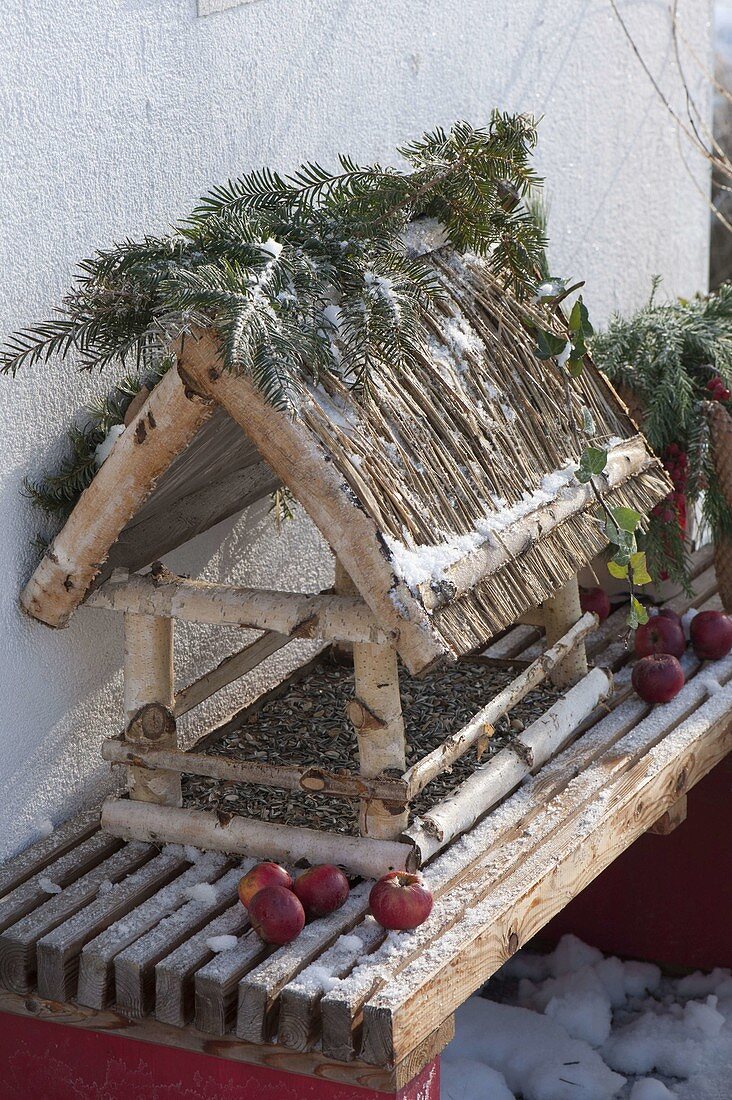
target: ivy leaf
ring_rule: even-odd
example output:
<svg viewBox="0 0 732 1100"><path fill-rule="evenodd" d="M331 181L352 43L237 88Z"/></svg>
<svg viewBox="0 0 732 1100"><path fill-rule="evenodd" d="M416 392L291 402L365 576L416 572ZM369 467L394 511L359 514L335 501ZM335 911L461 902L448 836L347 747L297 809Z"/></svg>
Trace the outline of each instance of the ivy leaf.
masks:
<svg viewBox="0 0 732 1100"><path fill-rule="evenodd" d="M614 578L622 580L628 578L628 564L622 565L618 563L613 559L608 562L607 567L608 571Z"/></svg>
<svg viewBox="0 0 732 1100"><path fill-rule="evenodd" d="M575 349L573 344L572 353L572 357L568 360L566 365L569 373L572 378L578 378L582 373L584 369L584 362L582 358L574 358Z"/></svg>
<svg viewBox="0 0 732 1100"><path fill-rule="evenodd" d="M580 337L584 342L584 338L593 335L594 330L589 320L589 316L587 308L584 303L581 294L572 308L569 319L569 327L571 332Z"/></svg>
<svg viewBox="0 0 732 1100"><path fill-rule="evenodd" d="M628 624L632 629L636 629L640 625L645 624L648 620L648 612L642 603L634 596L632 595L628 617Z"/></svg>
<svg viewBox="0 0 732 1100"><path fill-rule="evenodd" d="M589 436L593 436L596 432L596 426L591 411L586 405L582 407L583 432Z"/></svg>
<svg viewBox="0 0 732 1100"><path fill-rule="evenodd" d="M564 349L567 343L566 338L559 336L548 330L536 328L537 340L537 345L534 351L540 359L545 360L559 355Z"/></svg>
<svg viewBox="0 0 732 1100"><path fill-rule="evenodd" d="M595 476L602 473L606 466L608 452L603 449L595 447L588 447L583 452L580 459L580 464L575 473L578 481L583 484L588 482Z"/></svg>
<svg viewBox="0 0 732 1100"><path fill-rule="evenodd" d="M631 533L635 532L642 518L641 514L634 509L626 507L617 507L611 509L611 513L619 530Z"/></svg>
<svg viewBox="0 0 732 1100"><path fill-rule="evenodd" d="M647 568L646 553L642 551L632 554L630 560L630 565L633 575L633 583L638 586L642 586L653 582Z"/></svg>

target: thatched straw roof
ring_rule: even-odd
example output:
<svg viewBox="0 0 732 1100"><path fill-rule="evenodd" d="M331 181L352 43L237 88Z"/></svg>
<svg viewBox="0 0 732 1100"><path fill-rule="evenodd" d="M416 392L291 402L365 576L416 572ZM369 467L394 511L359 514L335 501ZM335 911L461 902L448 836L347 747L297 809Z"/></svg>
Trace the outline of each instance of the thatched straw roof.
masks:
<svg viewBox="0 0 732 1100"><path fill-rule="evenodd" d="M393 367L375 372L365 394L359 395L330 377L303 389L298 416L287 432L303 452L303 465L280 463L271 437L283 413L244 421L248 441L220 408L170 467L108 554L111 563L136 569L284 482L312 514L318 479L338 480L343 493L338 521L314 515L323 534L347 565L359 590L377 616L405 624L416 620L432 640L430 652L456 656L469 652L556 591L606 545L592 492L572 476L585 440L567 416L564 368L536 356L533 324L547 324L504 290L482 262L442 249L431 256L445 291L444 302L428 318L427 353L411 368ZM590 442L609 449L609 482L603 474L595 483L610 504L628 505L645 514L669 491L668 480L612 388L589 360L582 376L570 386L575 410L589 409L596 433ZM364 529L374 538L385 569L358 568ZM402 655L413 670L427 664L405 643Z"/></svg>

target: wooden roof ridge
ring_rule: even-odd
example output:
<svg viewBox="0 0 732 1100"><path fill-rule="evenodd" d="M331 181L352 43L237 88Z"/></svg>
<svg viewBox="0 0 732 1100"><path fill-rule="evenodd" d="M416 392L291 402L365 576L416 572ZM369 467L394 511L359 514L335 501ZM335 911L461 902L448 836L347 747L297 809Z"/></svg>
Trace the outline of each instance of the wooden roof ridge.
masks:
<svg viewBox="0 0 732 1100"><path fill-rule="evenodd" d="M20 603L29 614L52 626L63 626L103 570L106 559L136 569L143 563L141 547L125 564L121 538L163 474L196 440L212 414L224 413L244 431L259 462L259 493L281 482L295 495L342 563L359 592L409 668L418 672L444 656L459 656L553 593L561 579L583 567L605 543L593 516L596 500L592 486L581 485L572 474L578 458L576 439L567 416L562 367L534 355L533 306L517 302L479 260L442 250L431 257L445 289L444 299L427 318L427 346L414 365L376 371L364 395L329 377L300 387L300 405L295 417L271 406L248 377L224 370L215 329L197 330L183 336L177 350L177 367L164 376L113 448L25 588ZM583 376L572 385L572 401L588 410L596 442L609 450L606 472L594 480L601 495L646 512L669 491L668 479L616 393L588 358ZM138 533L161 528L160 518L140 525Z"/></svg>

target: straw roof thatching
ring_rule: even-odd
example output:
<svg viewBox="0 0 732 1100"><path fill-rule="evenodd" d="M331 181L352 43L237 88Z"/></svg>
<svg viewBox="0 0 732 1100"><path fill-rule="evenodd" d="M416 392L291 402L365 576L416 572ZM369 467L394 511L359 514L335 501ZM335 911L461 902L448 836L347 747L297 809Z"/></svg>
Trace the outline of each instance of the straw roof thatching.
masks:
<svg viewBox="0 0 732 1100"><path fill-rule="evenodd" d="M291 439L302 447L303 465L276 469L270 436L281 413L243 423L249 440L220 408L172 465L109 553L109 563L136 569L284 482L312 513L313 479L337 476L354 520L351 535L341 507L339 523L316 517L323 535L347 562L348 539L362 538L365 519L388 569L366 568L353 580L375 613L416 622L433 638L433 652L456 656L469 652L561 587L603 548L607 540L597 520L597 500L573 478L581 450L589 441L617 456L613 484L596 477L596 486L611 505L627 505L645 514L670 491L667 478L609 383L588 359L582 376L567 387L565 368L536 356L534 324L547 325L528 305L513 299L478 259L462 257L444 248L431 255L446 295L437 310L429 315L427 349L416 364L375 370L365 393L357 393L329 376L315 386L305 386ZM584 406L594 426L591 440L577 433ZM404 658L413 671L421 664L413 655ZM566 414L569 395L575 415Z"/></svg>

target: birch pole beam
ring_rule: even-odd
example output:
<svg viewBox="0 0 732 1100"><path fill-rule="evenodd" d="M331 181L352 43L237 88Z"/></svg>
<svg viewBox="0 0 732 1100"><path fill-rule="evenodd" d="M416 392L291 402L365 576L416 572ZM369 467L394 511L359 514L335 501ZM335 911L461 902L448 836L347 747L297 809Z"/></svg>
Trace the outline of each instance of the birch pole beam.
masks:
<svg viewBox="0 0 732 1100"><path fill-rule="evenodd" d="M578 581L576 575L550 599L543 604L546 643L550 647L560 638L582 617ZM551 670L550 677L555 686L564 688L575 684L587 674L588 666L584 643L580 642Z"/></svg>
<svg viewBox="0 0 732 1100"><path fill-rule="evenodd" d="M577 727L612 692L612 675L602 668L595 668L556 702L553 706L503 749L475 771L454 792L423 815L419 822L406 831L406 835L415 842L420 853L420 862L424 863L470 827L481 817L515 789L523 779L558 754L573 738Z"/></svg>
<svg viewBox="0 0 732 1100"><path fill-rule="evenodd" d="M149 745L162 749L176 749L176 729L174 715L173 636L173 620L142 615L126 614L124 619L125 637L124 672L124 704L127 722L124 736L125 742ZM144 768L130 767L128 773L130 799L179 807L182 803L180 773L168 771L152 771Z"/></svg>
<svg viewBox="0 0 732 1100"><path fill-rule="evenodd" d="M176 717L180 717L221 690L250 672L266 659L287 645L290 639L276 632L267 631L253 642L221 661L216 667L205 673L182 689L176 694L174 712Z"/></svg>
<svg viewBox="0 0 732 1100"><path fill-rule="evenodd" d="M391 769L396 769L401 775L406 767L404 726L399 687L397 654L393 647L386 645L357 644L354 647L355 698L348 704L348 715L357 734L360 771L365 778L372 778ZM376 799L363 799L360 805L359 825L362 836L389 839L399 836L407 826L409 817L407 808L403 802L392 803Z"/></svg>
<svg viewBox="0 0 732 1100"><path fill-rule="evenodd" d="M554 668L588 635L598 628L599 619L594 613L586 612L569 630L496 696L461 729L448 737L438 747L414 764L404 775L409 787L410 799L420 792L435 777L446 770L492 729L499 718L506 714L532 690L539 685Z"/></svg>
<svg viewBox="0 0 732 1100"><path fill-rule="evenodd" d="M19 604L26 613L51 627L63 627L85 595L107 557L111 546L151 492L157 479L169 466L174 457L186 447L213 409L213 402L187 389L175 370L170 369L155 387L138 414L125 429L91 483L81 496L64 526L48 548L21 595Z"/></svg>
<svg viewBox="0 0 732 1100"><path fill-rule="evenodd" d="M158 574L134 575L119 582L112 578L87 598L86 607L170 618L213 625L236 626L272 631L293 637L380 642L386 638L370 610L360 597L283 592L207 582L179 577L166 571Z"/></svg>
<svg viewBox="0 0 732 1100"><path fill-rule="evenodd" d="M202 849L272 860L288 865L304 859L312 865L328 863L344 866L353 873L368 878L378 878L389 870L413 870L417 867L414 844L368 838L262 821L237 815L225 822L214 812L158 805L111 797L103 803L101 821L103 831L126 840L137 839L154 843L166 842L192 845Z"/></svg>

